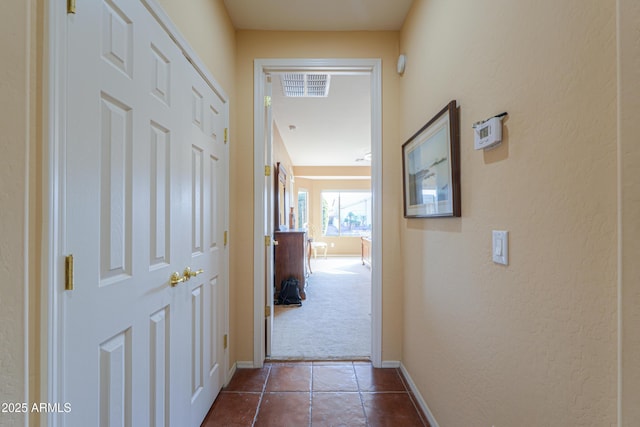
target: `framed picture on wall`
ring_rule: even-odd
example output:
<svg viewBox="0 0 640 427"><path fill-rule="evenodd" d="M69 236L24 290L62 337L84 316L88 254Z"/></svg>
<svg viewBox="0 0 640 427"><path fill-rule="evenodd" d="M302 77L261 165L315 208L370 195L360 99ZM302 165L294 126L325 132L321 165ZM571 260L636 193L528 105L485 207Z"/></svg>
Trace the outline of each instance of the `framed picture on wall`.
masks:
<svg viewBox="0 0 640 427"><path fill-rule="evenodd" d="M460 194L460 153L459 114L457 102L453 100L424 125L421 129L402 145L403 175L404 217L408 218L461 217Z"/></svg>

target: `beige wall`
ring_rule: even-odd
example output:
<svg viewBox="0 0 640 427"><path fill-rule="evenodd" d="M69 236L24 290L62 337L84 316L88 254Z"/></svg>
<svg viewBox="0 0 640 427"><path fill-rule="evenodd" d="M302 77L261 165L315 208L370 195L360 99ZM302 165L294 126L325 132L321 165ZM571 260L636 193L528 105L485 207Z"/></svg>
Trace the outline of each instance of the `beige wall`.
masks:
<svg viewBox="0 0 640 427"><path fill-rule="evenodd" d="M28 380L33 387L38 384L30 375L38 365L37 348L27 351L27 339L30 345L37 344L38 337L28 331L29 325L26 321L28 299L38 297L28 293L27 289L36 289L39 260L36 242L36 162L35 144L39 117L37 108L38 96L37 67L35 49L38 36L36 22L36 1L0 3L0 49L3 59L0 69L0 143L3 149L0 158L0 205L2 209L0 225L0 269L2 275L0 310L0 366L2 382L0 389L0 402L26 402L34 395L28 396ZM0 417L0 425L16 425L23 424L24 415L2 413ZM33 354L37 356L28 362L29 355Z"/></svg>
<svg viewBox="0 0 640 427"><path fill-rule="evenodd" d="M461 115L462 219L415 219L402 221L402 250L404 262L404 345L403 360L440 426L516 426L521 425L608 426L616 423L616 291L617 278L616 215L616 36L615 3L598 0L545 0L541 2L416 0L401 35L401 50L407 54L407 70L401 82L401 139L408 138L451 99L458 99ZM505 140L500 148L486 153L473 150L472 123L504 111L510 114L504 122ZM509 230L510 266L498 266L491 261L491 231L495 229ZM631 193L637 197L637 184Z"/></svg>
<svg viewBox="0 0 640 427"><path fill-rule="evenodd" d="M640 48L638 42L638 23L640 23L640 3L636 0L618 0L619 68L618 102L619 112L619 141L620 213L620 292L622 328L621 332L622 364L621 368L622 392L620 426L631 427L637 425L640 419L640 269L638 262L640 251L640 145L637 140L640 133Z"/></svg>
<svg viewBox="0 0 640 427"><path fill-rule="evenodd" d="M280 202L279 201L282 196L283 208L278 211L281 218L280 224L285 223L287 227L291 227L289 223L289 208L293 206L295 210L296 205L293 198L297 194L292 181L293 173L293 165L290 157L283 140L279 129L274 121L273 125L272 152L272 158L273 162L272 166L274 187L279 178L278 162L284 170L286 174L286 180L285 195L274 193L274 216L275 214L275 204Z"/></svg>
<svg viewBox="0 0 640 427"><path fill-rule="evenodd" d="M272 158L274 164L271 166L276 166L278 162L281 163L289 174L293 173L293 164L289 154L287 150L283 140L279 129L274 121L273 126L273 138L272 142L273 148Z"/></svg>
<svg viewBox="0 0 640 427"><path fill-rule="evenodd" d="M398 138L398 76L395 72L395 65L398 52L398 32L293 32L238 31L236 35L237 45L237 113L242 122L237 131L237 151L243 155L242 160L243 165L253 165L253 61L257 58L382 58L383 68L383 167L387 168L387 162L395 163L400 160L393 143ZM401 295L396 285L401 274L398 237L400 219L398 195L394 176L384 174L383 179L383 245L384 249L382 270L383 282L383 360L399 360L401 356ZM245 191L238 195L236 217L241 225L234 230L237 253L244 254L238 261L244 268L237 270L236 283L239 293L243 295L242 306L238 305L238 360L253 361L253 248L253 191ZM239 188L253 189L253 177L245 167L239 169L232 178Z"/></svg>
<svg viewBox="0 0 640 427"><path fill-rule="evenodd" d="M191 0L186 2L182 0L157 0L176 26L189 43L230 98L233 106L235 87L235 30L229 18L222 0Z"/></svg>
<svg viewBox="0 0 640 427"><path fill-rule="evenodd" d="M295 165L295 172L297 176L301 176L310 177L314 179L319 179L323 177L330 177L334 178L338 176L351 177L371 177L371 166L307 166Z"/></svg>

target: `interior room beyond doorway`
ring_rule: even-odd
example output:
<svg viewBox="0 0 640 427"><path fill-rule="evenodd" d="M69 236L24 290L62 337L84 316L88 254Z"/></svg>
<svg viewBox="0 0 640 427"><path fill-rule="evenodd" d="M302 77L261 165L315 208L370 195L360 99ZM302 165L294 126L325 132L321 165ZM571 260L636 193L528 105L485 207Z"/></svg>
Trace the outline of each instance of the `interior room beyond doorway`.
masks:
<svg viewBox="0 0 640 427"><path fill-rule="evenodd" d="M274 306L273 329L271 335L271 358L288 359L331 359L362 358L371 357L371 269L362 264L362 237L371 238L373 210L371 192L371 77L369 73L349 73L293 72L271 74L272 91L271 100L273 123L272 129L273 165L285 172L284 183L278 182L274 201L276 234L292 230L305 230L309 244L307 254L315 254L305 269L305 298L301 307ZM275 249L274 271L278 282L278 254L282 247ZM275 295L279 290L279 283L274 283ZM284 176L278 173L278 181Z"/></svg>

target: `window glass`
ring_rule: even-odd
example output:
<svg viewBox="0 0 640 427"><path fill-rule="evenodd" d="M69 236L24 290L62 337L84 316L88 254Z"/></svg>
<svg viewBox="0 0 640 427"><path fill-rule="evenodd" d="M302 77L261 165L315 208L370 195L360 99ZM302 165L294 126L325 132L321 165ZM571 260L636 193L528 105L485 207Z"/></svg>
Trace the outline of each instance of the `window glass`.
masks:
<svg viewBox="0 0 640 427"><path fill-rule="evenodd" d="M370 234L371 228L371 217L372 207L371 192L355 191L324 191L322 194L322 234L326 236L359 236Z"/></svg>
<svg viewBox="0 0 640 427"><path fill-rule="evenodd" d="M299 227L304 227L308 222L308 191L302 189L298 191L298 221Z"/></svg>

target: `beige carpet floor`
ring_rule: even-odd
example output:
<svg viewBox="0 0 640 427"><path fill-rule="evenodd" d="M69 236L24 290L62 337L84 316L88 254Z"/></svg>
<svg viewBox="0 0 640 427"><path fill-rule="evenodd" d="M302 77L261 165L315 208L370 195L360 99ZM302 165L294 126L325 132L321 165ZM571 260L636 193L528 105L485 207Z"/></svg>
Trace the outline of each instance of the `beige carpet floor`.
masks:
<svg viewBox="0 0 640 427"><path fill-rule="evenodd" d="M290 306L275 306L271 359L342 359L365 358L370 356L371 341L371 271L367 266L363 266L360 257L329 257L325 259L311 259L312 274L308 277L306 292L307 298L300 307Z"/></svg>

